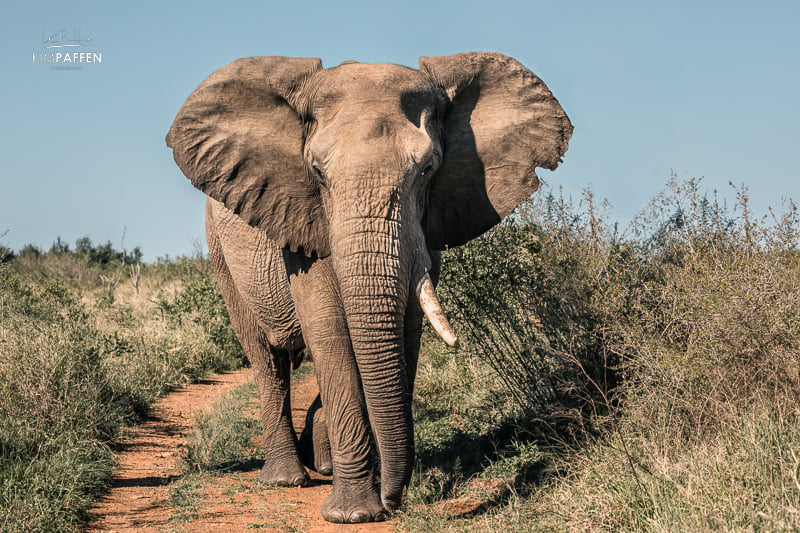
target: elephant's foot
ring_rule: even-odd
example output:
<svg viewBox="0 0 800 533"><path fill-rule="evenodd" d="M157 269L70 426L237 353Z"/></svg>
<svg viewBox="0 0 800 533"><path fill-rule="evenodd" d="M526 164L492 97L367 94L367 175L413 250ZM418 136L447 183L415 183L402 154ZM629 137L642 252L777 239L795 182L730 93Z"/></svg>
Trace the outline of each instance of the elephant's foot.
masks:
<svg viewBox="0 0 800 533"><path fill-rule="evenodd" d="M308 468L329 477L333 472L331 449L325 418L318 397L309 408L306 418L306 424L299 440L299 446L300 456L303 462Z"/></svg>
<svg viewBox="0 0 800 533"><path fill-rule="evenodd" d="M325 520L335 523L357 523L386 521L391 515L382 505L379 493L370 477L359 483L334 479L333 490L322 506L321 513Z"/></svg>
<svg viewBox="0 0 800 533"><path fill-rule="evenodd" d="M310 481L308 474L296 456L278 459L267 459L260 473L260 480L267 484L285 487L294 486L307 486Z"/></svg>
<svg viewBox="0 0 800 533"><path fill-rule="evenodd" d="M332 459L329 441L320 442L315 438L308 437L304 431L300 438L299 445L300 455L306 467L324 476L331 476L333 473Z"/></svg>

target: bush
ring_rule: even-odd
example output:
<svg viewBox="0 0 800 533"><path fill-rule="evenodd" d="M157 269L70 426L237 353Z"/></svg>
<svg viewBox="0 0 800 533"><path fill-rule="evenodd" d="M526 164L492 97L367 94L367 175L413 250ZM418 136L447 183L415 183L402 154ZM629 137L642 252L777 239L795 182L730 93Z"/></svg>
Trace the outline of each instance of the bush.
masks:
<svg viewBox="0 0 800 533"><path fill-rule="evenodd" d="M0 246L0 264L9 262L13 260L16 256L12 250L4 246Z"/></svg>
<svg viewBox="0 0 800 533"><path fill-rule="evenodd" d="M746 188L734 188L737 199L732 208L699 190L699 182L671 180L668 187L622 235L610 224L588 191L577 206L551 194L541 194L496 229L476 242L445 253L440 296L463 339L464 350L454 353L426 341L415 398L417 418L418 467L409 492L411 503L428 503L460 494L474 477L515 477L515 491L502 508L475 522L447 519L430 507L417 508L403 517L409 527L433 520L445 527L502 530L793 530L799 527L800 489L797 480L800 379L800 226L796 204L788 200L781 211L756 221L750 212ZM476 465L475 454L485 453L483 462Z"/></svg>
<svg viewBox="0 0 800 533"><path fill-rule="evenodd" d="M174 262L148 268L143 273L150 278L162 277L167 287L154 287L141 294L135 291L128 293L133 301L145 300L148 304L137 313L122 301L109 306L104 298L98 299L98 313L103 319L103 360L116 393L131 407L135 415L144 415L152 402L162 394L212 371L223 371L239 368L245 364L246 359L231 327L226 310L208 261L201 259L180 259Z"/></svg>
<svg viewBox="0 0 800 533"><path fill-rule="evenodd" d="M200 326L219 350L229 358L233 360L238 360L239 364L246 365L247 361L246 357L231 326L227 308L218 288L216 280L210 268L192 277L181 292L171 300L163 297L157 302L157 307L168 321L178 327L182 326L187 320Z"/></svg>
<svg viewBox="0 0 800 533"><path fill-rule="evenodd" d="M717 201L711 202L700 196L696 182L673 183L672 196L663 196L654 203L658 232L641 248L649 254L641 259L645 281L629 301L632 319L618 327L617 351L625 354L621 367L629 377L626 383L627 410L644 409L644 419L655 420L659 413L671 413L673 428L687 438L707 436L705 431L716 432L730 420L727 411L770 398L796 398L800 392L798 348L800 344L800 269L798 265L797 208L790 202L784 215L769 225L751 220L745 191L740 191L736 212L728 213Z"/></svg>
<svg viewBox="0 0 800 533"><path fill-rule="evenodd" d="M554 196L546 195L543 205L523 204L514 216L486 235L444 254L445 267L441 277L443 306L450 311L465 339L465 349L492 366L523 410L547 417L546 411L557 418L585 418L584 407L595 414L604 396L613 385L613 361L605 347L603 326L606 315L613 312L616 301L609 298L610 288L602 282L610 265L626 252L625 248L611 245L605 250L599 236L588 234L562 203L557 219L553 214ZM570 215L570 224L562 223L566 215ZM544 208L543 217L534 210Z"/></svg>
<svg viewBox="0 0 800 533"><path fill-rule="evenodd" d="M463 482L475 476L513 478L519 486L542 478L548 465L542 450L560 448L584 441L594 430L595 422L610 412L609 395L614 386L616 356L607 349L605 321L621 303L619 292L602 281L610 266L623 261L631 251L612 240L613 235L600 232L601 217L596 212L585 219L575 213L577 209L549 193L540 202L523 204L512 217L484 236L444 253L438 294L447 313L462 338L462 350L455 352L441 347L441 343L427 331L415 398L418 468L409 493L410 502L430 503L459 494Z"/></svg>

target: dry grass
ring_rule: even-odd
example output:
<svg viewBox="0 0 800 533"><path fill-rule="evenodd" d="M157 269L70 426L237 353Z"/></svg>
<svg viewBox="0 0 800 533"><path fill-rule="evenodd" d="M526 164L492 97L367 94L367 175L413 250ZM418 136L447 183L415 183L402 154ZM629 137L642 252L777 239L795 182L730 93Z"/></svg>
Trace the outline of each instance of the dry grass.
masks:
<svg viewBox="0 0 800 533"><path fill-rule="evenodd" d="M120 428L147 412L149 405L162 393L211 371L234 368L242 365L241 349L228 349L232 335L208 263L201 259L186 259L164 264L139 267L138 290L124 280L129 270L122 262L93 263L87 255L61 253L21 254L10 262L0 264L0 485L0 531L80 531L95 495L103 490L114 462L110 447ZM95 257L113 257L113 249L105 248Z"/></svg>
<svg viewBox="0 0 800 533"><path fill-rule="evenodd" d="M732 209L700 192L697 181L673 182L622 236L603 219L589 192L577 207L550 195L519 212L515 220L486 237L484 242L446 255L444 283L456 283L455 297L448 300L467 339L465 352L444 354L429 344L421 368L418 398L418 471L410 491L411 508L402 519L408 529L499 531L789 531L800 529L800 375L800 228L796 206L788 200L782 211L754 221L744 188L735 189L737 200ZM441 516L434 502L456 496L476 477L515 478L512 494L470 519ZM496 369L495 379L487 379L480 367ZM465 375L483 376L480 381L465 380ZM430 447L443 447L443 453L429 453ZM476 449L485 455L476 466ZM480 279L485 267L489 283ZM466 277L477 271L478 281Z"/></svg>

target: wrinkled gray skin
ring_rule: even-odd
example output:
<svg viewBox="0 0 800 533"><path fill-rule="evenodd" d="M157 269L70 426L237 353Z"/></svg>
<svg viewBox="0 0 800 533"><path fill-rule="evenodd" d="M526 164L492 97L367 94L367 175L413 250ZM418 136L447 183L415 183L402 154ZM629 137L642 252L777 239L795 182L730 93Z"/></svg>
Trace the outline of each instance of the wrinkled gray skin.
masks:
<svg viewBox="0 0 800 533"><path fill-rule="evenodd" d="M333 489L321 511L332 522L358 522L386 519L399 505L413 467L413 429L411 399L418 354L422 313L414 291L423 274L438 271L438 250L464 243L489 229L538 187L535 167L556 168L573 129L561 107L542 81L515 60L492 52L421 58L419 70L388 64L347 63L325 70L318 59L259 57L238 60L210 75L186 101L166 138L178 165L195 186L208 194L207 227L210 255L237 334L251 362L261 398L265 463L260 478L279 485L308 485L305 465L333 475ZM308 428L298 444L291 421L288 372L304 345L313 352L321 396L308 412Z"/></svg>

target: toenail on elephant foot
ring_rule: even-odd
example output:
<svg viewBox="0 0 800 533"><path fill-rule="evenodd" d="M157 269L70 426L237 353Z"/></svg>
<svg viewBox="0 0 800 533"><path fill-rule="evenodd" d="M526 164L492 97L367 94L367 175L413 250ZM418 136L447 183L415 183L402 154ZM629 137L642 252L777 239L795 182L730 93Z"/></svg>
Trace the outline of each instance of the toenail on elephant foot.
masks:
<svg viewBox="0 0 800 533"><path fill-rule="evenodd" d="M293 480L291 485L304 487L308 486L310 481L308 476L307 475L303 475L301 476L296 476Z"/></svg>
<svg viewBox="0 0 800 533"><path fill-rule="evenodd" d="M350 523L350 524L374 522L381 522L387 520L389 514L384 510L378 511L373 514L369 510L358 509L348 512L338 509L327 511L327 513L323 510L322 515L324 519L330 522L340 524Z"/></svg>
<svg viewBox="0 0 800 533"><path fill-rule="evenodd" d="M277 469L273 469L265 465L260 472L259 478L263 483L276 486L283 487L299 486L304 487L309 485L310 480L308 475L305 470L292 472L288 470L281 471Z"/></svg>
<svg viewBox="0 0 800 533"><path fill-rule="evenodd" d="M358 510L351 512L349 519L349 523L364 523L372 521L382 521L386 519L382 517L384 513L379 513L374 517L370 516L369 512Z"/></svg>
<svg viewBox="0 0 800 533"><path fill-rule="evenodd" d="M358 490L353 487L341 488L334 486L334 490L324 503L321 509L321 514L325 520L335 523L360 523L385 521L390 517L390 513L384 508L376 491L370 489L365 491Z"/></svg>

